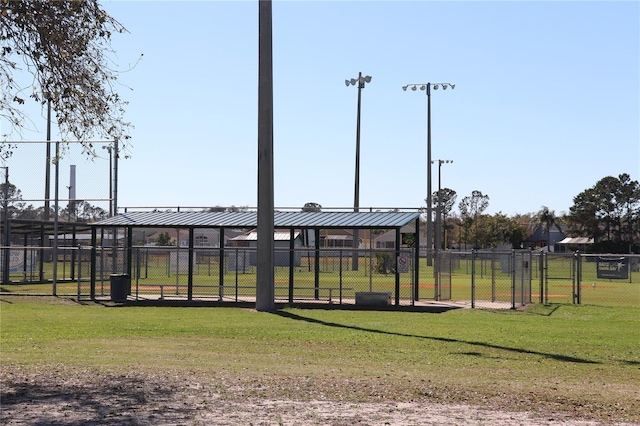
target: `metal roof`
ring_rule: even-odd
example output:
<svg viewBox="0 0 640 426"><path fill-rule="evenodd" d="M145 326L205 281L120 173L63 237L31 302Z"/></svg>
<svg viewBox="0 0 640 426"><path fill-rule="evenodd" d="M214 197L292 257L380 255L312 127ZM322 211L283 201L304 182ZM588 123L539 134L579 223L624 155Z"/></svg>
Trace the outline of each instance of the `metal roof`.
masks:
<svg viewBox="0 0 640 426"><path fill-rule="evenodd" d="M41 230L46 234L54 234L56 226L54 221L45 221L26 219L10 219L10 228L12 234L31 234L35 235L39 234ZM60 220L57 226L59 234L65 233L80 232L88 231L91 228L84 222L68 222Z"/></svg>
<svg viewBox="0 0 640 426"><path fill-rule="evenodd" d="M100 221L88 224L95 227L156 227L185 228L257 228L257 212L251 212L135 212L125 213ZM399 228L412 222L420 217L420 213L416 212L274 212L274 228L339 228L380 229Z"/></svg>

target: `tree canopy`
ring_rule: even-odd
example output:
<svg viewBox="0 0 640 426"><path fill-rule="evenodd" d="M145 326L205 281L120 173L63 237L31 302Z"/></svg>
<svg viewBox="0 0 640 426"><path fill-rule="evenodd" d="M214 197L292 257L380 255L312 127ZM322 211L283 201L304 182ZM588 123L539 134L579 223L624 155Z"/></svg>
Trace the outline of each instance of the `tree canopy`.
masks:
<svg viewBox="0 0 640 426"><path fill-rule="evenodd" d="M123 119L126 103L116 91L119 72L115 67L110 56L114 52L111 46L112 34L123 33L127 29L100 7L98 0L0 0L0 116L8 121L14 130L21 133L27 119L23 109L26 99L31 98L45 106L49 101L56 116L62 140L77 140L83 143L85 151L94 153L90 140L95 137L121 141L121 147L125 148L131 125ZM0 156L8 157L11 153L11 146L3 142L0 146ZM26 86L15 76L25 71L32 79ZM0 136L6 140L7 134Z"/></svg>
<svg viewBox="0 0 640 426"><path fill-rule="evenodd" d="M608 176L601 179L592 187L585 190L574 197L574 204L571 208L567 220L573 235L593 238L598 246L607 251L626 251L635 242L640 230L640 184L636 180L631 180L630 175L623 173L616 177Z"/></svg>

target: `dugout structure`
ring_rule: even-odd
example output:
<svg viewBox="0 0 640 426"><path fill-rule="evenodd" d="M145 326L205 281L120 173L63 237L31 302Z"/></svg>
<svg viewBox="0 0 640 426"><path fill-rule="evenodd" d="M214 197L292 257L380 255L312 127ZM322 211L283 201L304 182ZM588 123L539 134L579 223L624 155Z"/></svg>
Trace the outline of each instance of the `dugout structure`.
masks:
<svg viewBox="0 0 640 426"><path fill-rule="evenodd" d="M348 283L343 284L343 261L355 255L369 258L369 265L377 261L376 265L384 264L386 268L379 275L394 280L389 289L393 294L393 303L399 306L401 295L411 301L418 299L419 251L402 243L402 227L410 227L415 237L414 247L419 247L420 212L274 212L274 230L289 232L288 247L281 247L277 256L291 256L286 263L289 272L285 278L281 274L274 284L281 298L284 291L289 304L302 297L311 301L328 299L330 303L337 299L341 304L344 293L353 295L359 288ZM230 247L225 240L225 231L242 229L248 232L257 228L257 212L215 212L171 211L167 212L126 212L105 220L90 224L94 249L91 256L91 281L89 295L94 300L97 296L99 273L97 267L100 263L96 249L99 234L112 233L124 236L124 241L116 248L112 257L119 264L114 270L137 278L145 272L140 270L140 251L134 244L134 230L149 229L180 229L188 231L188 243L179 248L184 254L175 254L176 264L186 278L186 282L182 283L176 281L175 292L188 301L199 299L199 286L208 288L211 297L228 300L230 291L235 291L236 302L243 286L246 294L255 293L255 283L239 283L238 273L252 267L251 257L259 254L251 247ZM327 230L359 230L361 235L367 231L392 231L395 235L393 246L378 250L371 246L371 239L367 248L330 249L319 244ZM215 283L215 276L206 287L198 284L194 278L198 263L198 253L207 252L214 254L218 277ZM205 249L198 246L195 240L196 231L203 228L218 229L220 241L215 249ZM321 274L322 262L337 263L338 269L335 276L339 277L340 283L327 285ZM308 259L309 280L303 281L294 275L303 273L300 262L301 250ZM167 284L159 284L153 287L162 298L174 293L174 288ZM295 246L298 233L308 234L305 247ZM400 257L403 263L410 262L411 268L400 268L395 264ZM369 272L369 291L379 290L372 283L373 272ZM231 281L227 273L230 269L235 271L235 282ZM391 259L391 267L387 268L380 258ZM151 248L143 247L144 253L148 253ZM404 281L401 292L401 274ZM136 289L136 284L132 282L132 289Z"/></svg>

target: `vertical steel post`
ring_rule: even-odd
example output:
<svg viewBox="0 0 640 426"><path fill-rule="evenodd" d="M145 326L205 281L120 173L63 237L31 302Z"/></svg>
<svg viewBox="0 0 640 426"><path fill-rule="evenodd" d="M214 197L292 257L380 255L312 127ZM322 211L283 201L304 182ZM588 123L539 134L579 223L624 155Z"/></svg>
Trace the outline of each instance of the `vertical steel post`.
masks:
<svg viewBox="0 0 640 426"><path fill-rule="evenodd" d="M545 298L544 281L544 258L541 251L540 251L539 256L538 262L539 276L539 301L541 304L544 303Z"/></svg>
<svg viewBox="0 0 640 426"><path fill-rule="evenodd" d="M91 259L90 264L90 296L91 300L95 300L96 294L95 288L96 280L97 241L97 227L91 227L91 237L92 245L90 255Z"/></svg>
<svg viewBox="0 0 640 426"><path fill-rule="evenodd" d="M55 185L54 192L55 196L54 207L54 229L53 252L53 267L52 290L52 295L57 296L57 271L58 255L58 227L59 217L58 213L59 205L59 164L60 160L59 149L59 142L56 140L55 147Z"/></svg>
<svg viewBox="0 0 640 426"><path fill-rule="evenodd" d="M358 77L357 113L356 138L355 170L354 191L354 212L359 212L359 203L360 159L360 132L361 110L361 93L364 83L361 72L359 72ZM359 229L354 228L352 246L355 249L352 257L352 270L357 272L359 265L359 254L357 250L359 246Z"/></svg>
<svg viewBox="0 0 640 426"><path fill-rule="evenodd" d="M395 272L395 305L399 307L400 301L400 274L398 266L398 260L400 256L400 252L401 236L400 228L396 228L395 233L395 261L396 265Z"/></svg>
<svg viewBox="0 0 640 426"><path fill-rule="evenodd" d="M475 263L476 251L474 248L471 253L471 308L475 308L475 280L476 276L475 269Z"/></svg>
<svg viewBox="0 0 640 426"><path fill-rule="evenodd" d="M289 296L288 298L290 306L293 304L294 282L295 255L295 229L291 227L290 231L289 244L289 290Z"/></svg>
<svg viewBox="0 0 640 426"><path fill-rule="evenodd" d="M44 221L48 221L50 214L50 174L51 152L51 101L50 96L47 100L47 116L46 139L46 157L45 180L45 194L43 218Z"/></svg>
<svg viewBox="0 0 640 426"><path fill-rule="evenodd" d="M5 165L5 176L3 200L3 211L4 215L3 226L3 235L2 242L5 247L3 251L3 272L2 283L8 284L10 280L10 275L9 271L10 265L10 220L8 206L9 208L9 167Z"/></svg>
<svg viewBox="0 0 640 426"><path fill-rule="evenodd" d="M516 265L516 255L515 250L512 249L511 256L511 282L512 280L511 287L511 309L515 309L516 307L516 274L517 270Z"/></svg>
<svg viewBox="0 0 640 426"><path fill-rule="evenodd" d="M430 99L431 83L426 83L427 107L427 228L426 232L427 240L427 265L431 267L433 263L432 256L433 236L432 201L432 171L431 166L432 162L431 155L431 101Z"/></svg>
<svg viewBox="0 0 640 426"><path fill-rule="evenodd" d="M581 255L579 251L577 251L576 254L576 275L577 297L577 304L581 304L581 289L582 267L582 262Z"/></svg>
<svg viewBox="0 0 640 426"><path fill-rule="evenodd" d="M188 230L188 259L187 263L188 267L187 288L187 298L190 302L193 298L193 284L194 264L193 260L197 255L195 251L194 244L195 238L194 233L194 228L190 227Z"/></svg>
<svg viewBox="0 0 640 426"><path fill-rule="evenodd" d="M320 265L320 229L316 228L315 230L315 240L314 275L314 280L315 296L317 300L319 297L319 290L318 290L320 282L319 283Z"/></svg>
<svg viewBox="0 0 640 426"><path fill-rule="evenodd" d="M219 257L219 269L218 273L219 285L219 299L222 300L224 296L224 278L226 266L225 247L224 236L225 232L225 228L219 228L219 246L220 250L218 251ZM236 263L236 270L238 269L237 262ZM210 260L209 263L210 266Z"/></svg>
<svg viewBox="0 0 640 426"><path fill-rule="evenodd" d="M415 223L415 244L414 248L415 252L414 265L415 270L414 273L414 280L413 297L412 302L419 300L419 288L420 276L419 272L420 250L420 225L419 227L420 220L416 218Z"/></svg>

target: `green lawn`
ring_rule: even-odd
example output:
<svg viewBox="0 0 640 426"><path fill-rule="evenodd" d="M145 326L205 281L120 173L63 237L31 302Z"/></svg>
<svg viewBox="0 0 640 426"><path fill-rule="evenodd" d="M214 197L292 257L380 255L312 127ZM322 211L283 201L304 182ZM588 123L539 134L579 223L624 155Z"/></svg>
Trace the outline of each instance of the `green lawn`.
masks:
<svg viewBox="0 0 640 426"><path fill-rule="evenodd" d="M271 389L278 397L297 395L293 384L305 380L328 383L323 395L329 398L371 399L371 386L380 385L388 399L403 400L427 399L436 401L507 405L511 409L558 409L603 419L640 422L640 310L636 308L558 305L537 305L521 311L453 310L441 314L300 309L286 309L273 313L262 313L240 308L123 307L109 304L79 303L65 298L2 296L0 307L2 371L17 367L49 372L61 369L125 371L154 371L160 374L178 374L182 371L213 378L222 373L248 381L258 377L278 380L278 389ZM351 383L356 378L362 388L345 390L340 384Z"/></svg>

